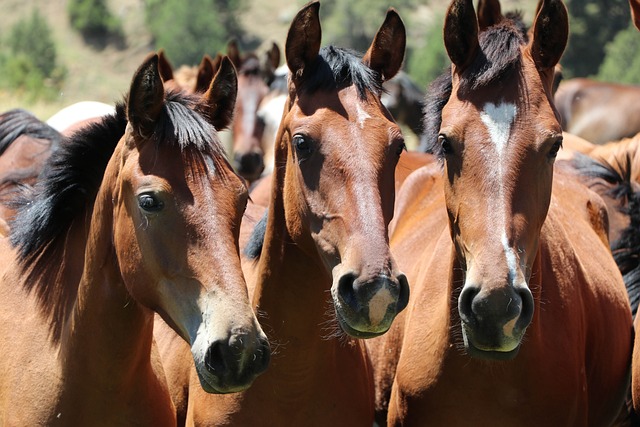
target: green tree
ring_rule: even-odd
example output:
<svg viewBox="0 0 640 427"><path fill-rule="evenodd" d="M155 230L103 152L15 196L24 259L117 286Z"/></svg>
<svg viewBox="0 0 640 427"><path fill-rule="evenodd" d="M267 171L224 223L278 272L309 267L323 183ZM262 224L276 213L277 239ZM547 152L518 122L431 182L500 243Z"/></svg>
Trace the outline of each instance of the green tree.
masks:
<svg viewBox="0 0 640 427"><path fill-rule="evenodd" d="M213 54L226 51L226 45L229 39L234 38L238 40L242 40L243 32L237 18L245 4L245 0L191 0L187 2L180 0L146 0L146 16L147 24L154 38L156 49L163 48L174 65L192 65L200 62L204 53Z"/></svg>
<svg viewBox="0 0 640 427"><path fill-rule="evenodd" d="M418 84L423 88L427 87L429 83L439 76L450 63L444 44L442 32L442 24L444 21L444 16L438 16L433 20L433 24L428 27L425 34L419 41L415 41L410 49L408 49L406 65L407 71Z"/></svg>
<svg viewBox="0 0 640 427"><path fill-rule="evenodd" d="M67 10L71 26L82 34L86 38L102 37L112 35L122 36L121 23L109 10L105 0L69 0Z"/></svg>
<svg viewBox="0 0 640 427"><path fill-rule="evenodd" d="M56 48L49 25L37 9L34 9L30 17L19 21L12 27L7 38L2 45L7 52L0 56L0 67L4 78L3 85L11 89L25 91L33 98L52 96L61 85L66 74L66 69L58 64Z"/></svg>
<svg viewBox="0 0 640 427"><path fill-rule="evenodd" d="M600 67L597 78L601 80L629 84L640 84L640 44L640 35L633 24L629 24L628 28L618 33L612 42L608 43L605 49L606 53L605 59Z"/></svg>
<svg viewBox="0 0 640 427"><path fill-rule="evenodd" d="M364 53L369 46L373 37L383 21L386 12L390 5L389 0L372 0L362 1L338 0L334 2L323 4L321 9L323 33L323 45L330 44L351 48ZM398 0L392 5L400 11L408 11L420 2L416 0Z"/></svg>
<svg viewBox="0 0 640 427"><path fill-rule="evenodd" d="M607 43L613 39L618 32L627 27L630 21L630 16L628 0L566 0L570 16L570 30L569 43L562 59L563 71L566 77L584 77L596 74L605 54L604 50Z"/></svg>

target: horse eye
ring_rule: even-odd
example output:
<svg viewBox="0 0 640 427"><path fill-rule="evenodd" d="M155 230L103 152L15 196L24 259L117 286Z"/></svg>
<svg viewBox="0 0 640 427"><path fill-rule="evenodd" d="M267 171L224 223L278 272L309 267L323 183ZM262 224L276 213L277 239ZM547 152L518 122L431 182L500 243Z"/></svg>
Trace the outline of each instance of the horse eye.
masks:
<svg viewBox="0 0 640 427"><path fill-rule="evenodd" d="M305 136L301 135L294 135L292 142L298 154L300 159L303 160L310 156L312 152L312 146L311 139Z"/></svg>
<svg viewBox="0 0 640 427"><path fill-rule="evenodd" d="M450 142L446 136L442 134L441 133L438 137L438 142L441 146L442 152L445 155L451 154L453 152L452 147Z"/></svg>
<svg viewBox="0 0 640 427"><path fill-rule="evenodd" d="M550 158L556 158L559 151L562 146L562 139L555 141L550 150L548 155L549 155Z"/></svg>
<svg viewBox="0 0 640 427"><path fill-rule="evenodd" d="M155 213L160 211L164 207L164 203L152 194L148 193L143 193L138 196L138 203L140 208L144 211L148 213Z"/></svg>
<svg viewBox="0 0 640 427"><path fill-rule="evenodd" d="M407 150L406 144L403 142L400 144L399 144L396 150L396 155L399 156L403 153L402 152Z"/></svg>

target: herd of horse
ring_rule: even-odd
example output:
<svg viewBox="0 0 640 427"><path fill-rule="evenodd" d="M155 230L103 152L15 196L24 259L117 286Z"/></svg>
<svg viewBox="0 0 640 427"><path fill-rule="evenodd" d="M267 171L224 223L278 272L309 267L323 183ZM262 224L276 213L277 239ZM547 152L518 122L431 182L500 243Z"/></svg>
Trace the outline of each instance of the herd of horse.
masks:
<svg viewBox="0 0 640 427"><path fill-rule="evenodd" d="M567 12L562 0L540 0L530 29L519 14L503 13L497 0L450 0L442 35L451 66L423 92L401 71L407 36L397 10L390 8L364 56L336 46L321 47L320 2L310 1L293 17L284 46L285 67L276 43L263 56L240 52L236 43L185 73L175 72L164 52L148 54L134 74L126 97L114 106L90 102L66 109L45 123L22 109L0 114L0 349L0 425L358 426L626 426L640 423L640 339L635 337L640 284L640 136L617 120L601 125L620 131L603 138L567 132L568 117L593 125L599 107L607 118L613 114L593 84L558 84L558 65L570 34ZM420 150L408 150L399 122L420 136ZM640 0L629 0L635 24L640 30ZM231 129L234 153L229 156L220 136Z"/></svg>

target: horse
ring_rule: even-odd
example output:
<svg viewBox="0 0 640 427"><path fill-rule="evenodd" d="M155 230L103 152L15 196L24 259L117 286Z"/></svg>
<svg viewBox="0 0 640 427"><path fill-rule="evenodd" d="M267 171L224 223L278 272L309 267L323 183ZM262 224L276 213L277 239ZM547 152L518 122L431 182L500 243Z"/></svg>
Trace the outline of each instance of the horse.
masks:
<svg viewBox="0 0 640 427"><path fill-rule="evenodd" d="M208 91L200 96L165 90L158 69L158 55L150 54L134 74L126 101L117 105L115 113L65 139L50 158L41 177L12 222L10 238L0 241L2 264L0 276L1 350L0 423L8 425L176 425L175 412L152 333L155 311L190 345L201 386L210 392L231 392L245 389L267 367L271 347L252 310L238 254L238 226L248 197L246 187L229 165L215 133L229 124L234 107L237 79L231 62L225 58Z"/></svg>
<svg viewBox="0 0 640 427"><path fill-rule="evenodd" d="M165 87L175 90L183 90L188 93L206 92L213 77L219 68L222 58L222 54L217 54L213 59L208 54L204 54L199 66L193 67L183 65L174 72L172 65L163 49L158 50L159 62L159 71Z"/></svg>
<svg viewBox="0 0 640 427"><path fill-rule="evenodd" d="M46 124L59 132L69 134L83 126L79 123L85 123L88 121L110 115L115 113L115 106L97 101L80 101L63 108L47 119Z"/></svg>
<svg viewBox="0 0 640 427"><path fill-rule="evenodd" d="M8 224L14 218L16 211L16 200L22 193L22 189L35 184L49 157L60 145L62 136L58 131L23 109L12 109L0 115L0 218L2 225L1 235L6 237L9 231Z"/></svg>
<svg viewBox="0 0 640 427"><path fill-rule="evenodd" d="M377 408L381 416L386 408L388 425L486 426L610 425L622 408L628 384L632 335L631 314L624 284L608 246L606 208L602 199L571 175L554 169L554 160L562 144L562 131L552 103L553 70L564 50L569 31L566 6L559 0L540 1L528 43L513 23L494 11L496 24L481 30L471 0L453 0L447 10L443 31L446 50L453 64L451 73L439 82L448 88L441 99L427 101L430 127L427 135L441 163L424 166L407 176L398 195L390 241L394 256L412 284L410 305L396 320L387 334L367 343L375 370Z"/></svg>
<svg viewBox="0 0 640 427"><path fill-rule="evenodd" d="M321 36L318 2L311 2L302 8L293 19L286 39L285 54L291 77L286 105L275 146L275 164L266 216L251 214L257 220L250 243L243 249L245 272L256 311L274 349L269 369L244 392L231 395L205 395L199 388L184 384L190 378L174 362L183 357L181 349L161 344L164 366L176 368L167 372L168 382L174 386L178 396L188 388L187 425L300 425L371 426L373 419L373 385L369 360L361 339L377 336L387 331L395 317L407 305L409 289L406 278L397 268L388 246L387 227L392 215L394 200L394 170L404 147L401 131L381 102L382 82L393 77L401 67L406 39L405 28L397 12L391 8L364 57L334 46L320 48Z"/></svg>
<svg viewBox="0 0 640 427"><path fill-rule="evenodd" d="M587 78L574 78L561 82L555 97L555 103L561 118L561 123L564 130L584 138L592 143L599 144L631 137L640 132L640 86L608 82L602 82Z"/></svg>
<svg viewBox="0 0 640 427"><path fill-rule="evenodd" d="M269 91L269 86L274 77L274 73L280 63L280 51L276 43L272 43L271 47L265 54L265 60L261 60L257 54L253 52L241 54L236 42L232 39L227 46L227 53L238 70L238 95L234 121L232 127L232 137L233 165L237 172L250 183L256 181L262 174L265 167L263 159L265 155L262 144L265 127L265 123L257 113L261 103Z"/></svg>

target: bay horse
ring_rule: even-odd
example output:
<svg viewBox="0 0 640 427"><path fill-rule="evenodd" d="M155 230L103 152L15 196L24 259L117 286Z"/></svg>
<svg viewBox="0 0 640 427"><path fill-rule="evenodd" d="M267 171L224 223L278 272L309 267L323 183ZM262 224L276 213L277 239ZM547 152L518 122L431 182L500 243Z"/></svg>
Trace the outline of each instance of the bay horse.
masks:
<svg viewBox="0 0 640 427"><path fill-rule="evenodd" d="M148 55L134 75L126 102L118 104L115 113L65 139L49 160L31 195L11 223L10 239L1 239L0 336L4 344L0 350L0 423L7 425L175 425L177 420L152 334L155 311L189 344L201 384L209 392L229 392L243 390L267 367L270 351L266 338L250 306L237 248L238 227L247 198L246 187L227 162L215 131L229 125L234 106L237 80L231 61L224 59L206 94L188 95L165 90L158 69L158 55Z"/></svg>
<svg viewBox="0 0 640 427"><path fill-rule="evenodd" d="M262 175L265 168L264 159L265 154L262 141L265 129L265 124L258 112L261 103L269 91L269 86L274 77L274 73L280 63L280 50L274 42L264 55L265 59L261 60L257 53L251 52L242 54L236 42L232 39L227 46L227 53L238 71L238 94L234 119L231 129L232 137L233 165L238 174L251 183L255 181Z"/></svg>
<svg viewBox="0 0 640 427"><path fill-rule="evenodd" d="M553 70L564 50L568 33L567 11L561 0L543 0L539 3L528 44L513 23L498 16L497 23L481 31L471 0L452 0L445 17L444 43L453 64L446 96L432 103L432 122L439 122L428 136L443 164L422 167L408 176L398 194L391 240L392 252L412 284L412 295L407 311L396 320L387 334L369 343L376 376L378 408L382 413L387 399L389 425L484 426L610 425L622 408L628 384L632 334L631 315L624 284L608 247L606 208L602 199L571 175L554 172L554 160L562 143L562 132L552 101Z"/></svg>
<svg viewBox="0 0 640 427"><path fill-rule="evenodd" d="M631 137L640 132L640 86L610 82L604 82L586 78L572 78L561 83L555 96L555 103L561 118L561 123L564 130L582 137L596 145Z"/></svg>
<svg viewBox="0 0 640 427"><path fill-rule="evenodd" d="M397 12L391 8L363 58L348 50L332 46L321 48L321 32L318 2L311 2L300 10L291 23L285 46L286 63L291 71L285 112L276 139L274 168L267 214L255 227L251 242L245 250L249 257L244 264L254 305L274 350L269 369L244 392L231 395L206 395L197 387L189 387L187 425L298 425L371 426L373 421L373 386L371 368L362 339L377 336L388 330L394 318L407 304L409 290L406 278L397 268L388 246L387 226L392 216L394 200L394 170L404 146L401 131L381 102L382 83L396 74L402 64L406 39L405 28ZM163 351L164 366L174 366L183 353L174 347ZM167 371L168 381L179 389L179 376L185 372L176 367L175 371Z"/></svg>

